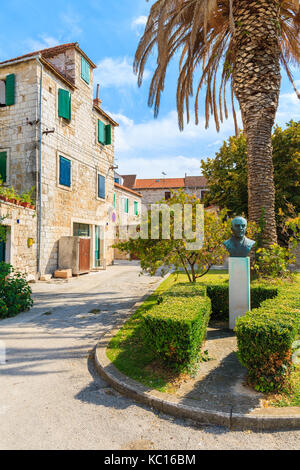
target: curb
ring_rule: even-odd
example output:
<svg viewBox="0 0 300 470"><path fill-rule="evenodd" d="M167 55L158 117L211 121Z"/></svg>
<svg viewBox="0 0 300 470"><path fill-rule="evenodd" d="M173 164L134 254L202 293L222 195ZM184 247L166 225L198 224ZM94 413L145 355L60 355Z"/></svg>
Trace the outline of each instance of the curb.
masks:
<svg viewBox="0 0 300 470"><path fill-rule="evenodd" d="M138 402L162 412L180 418L190 419L202 424L222 426L231 429L262 431L300 430L300 408L293 408L295 415L291 414L291 409L287 408L272 408L259 410L252 414L244 414L234 413L232 409L228 412L220 412L201 408L201 403L196 404L195 400L181 398L154 390L150 390L146 387L138 382L126 376L117 369L108 358L106 354L106 350L110 341L115 335L123 324L128 318L130 314L126 314L116 326L101 338L94 351L94 360L96 369L100 376L113 388L121 394ZM134 305L130 311L131 314L137 309L150 294L146 294L138 303Z"/></svg>

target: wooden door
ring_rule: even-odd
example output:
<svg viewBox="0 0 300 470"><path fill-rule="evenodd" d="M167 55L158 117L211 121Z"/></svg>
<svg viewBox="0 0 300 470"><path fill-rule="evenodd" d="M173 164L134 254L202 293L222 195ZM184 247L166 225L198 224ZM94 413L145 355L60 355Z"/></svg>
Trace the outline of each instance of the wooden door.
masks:
<svg viewBox="0 0 300 470"><path fill-rule="evenodd" d="M82 238L80 240L79 262L79 271L82 272L88 272L90 269L90 239L86 239Z"/></svg>

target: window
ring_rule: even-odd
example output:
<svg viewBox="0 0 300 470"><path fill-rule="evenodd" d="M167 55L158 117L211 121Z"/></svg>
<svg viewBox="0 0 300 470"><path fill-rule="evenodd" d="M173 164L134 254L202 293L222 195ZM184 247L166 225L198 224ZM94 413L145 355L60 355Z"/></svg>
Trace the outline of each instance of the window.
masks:
<svg viewBox="0 0 300 470"><path fill-rule="evenodd" d="M0 176L1 180L5 183L7 182L7 152L0 152Z"/></svg>
<svg viewBox="0 0 300 470"><path fill-rule="evenodd" d="M134 215L137 216L138 214L138 202L136 201L134 201Z"/></svg>
<svg viewBox="0 0 300 470"><path fill-rule="evenodd" d="M0 80L0 106L10 106L15 104L15 74L11 74L6 76L5 80Z"/></svg>
<svg viewBox="0 0 300 470"><path fill-rule="evenodd" d="M169 200L171 197L171 192L165 192L165 200Z"/></svg>
<svg viewBox="0 0 300 470"><path fill-rule="evenodd" d="M128 198L124 198L124 209L125 213L127 213L128 215L129 211L129 200Z"/></svg>
<svg viewBox="0 0 300 470"><path fill-rule="evenodd" d="M113 205L115 209L116 206L116 195L114 192L114 198Z"/></svg>
<svg viewBox="0 0 300 470"><path fill-rule="evenodd" d="M90 72L90 68L88 63L82 56L81 59L81 77L88 85L90 81L90 76L89 78Z"/></svg>
<svg viewBox="0 0 300 470"><path fill-rule="evenodd" d="M62 89L58 89L58 116L69 120L71 119L71 97L70 93L66 90Z"/></svg>
<svg viewBox="0 0 300 470"><path fill-rule="evenodd" d="M90 236L90 226L87 224L74 223L73 228L73 236L77 236L88 237Z"/></svg>
<svg viewBox="0 0 300 470"><path fill-rule="evenodd" d="M105 177L99 174L98 175L98 198L103 199L105 199Z"/></svg>
<svg viewBox="0 0 300 470"><path fill-rule="evenodd" d="M103 145L111 145L111 125L105 125L102 121L98 120L98 142L102 144Z"/></svg>
<svg viewBox="0 0 300 470"><path fill-rule="evenodd" d="M70 188L71 186L71 161L68 159L60 155L59 160L59 184Z"/></svg>

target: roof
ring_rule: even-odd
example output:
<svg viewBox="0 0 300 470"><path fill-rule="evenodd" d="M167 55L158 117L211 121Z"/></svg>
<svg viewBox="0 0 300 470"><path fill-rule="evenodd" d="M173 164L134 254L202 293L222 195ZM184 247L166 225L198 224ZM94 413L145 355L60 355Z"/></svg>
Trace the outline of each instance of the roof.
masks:
<svg viewBox="0 0 300 470"><path fill-rule="evenodd" d="M207 179L203 176L186 176L185 179L185 187L188 188L193 188L206 187L207 185Z"/></svg>
<svg viewBox="0 0 300 470"><path fill-rule="evenodd" d="M93 108L108 120L113 126L117 127L120 125L110 117L103 109L98 106L94 104L93 103Z"/></svg>
<svg viewBox="0 0 300 470"><path fill-rule="evenodd" d="M131 189L121 185L115 182L114 185L115 187L119 189L130 193L135 195L139 197L142 197L142 195L136 191L135 191Z"/></svg>
<svg viewBox="0 0 300 470"><path fill-rule="evenodd" d="M59 45L54 47L42 49L34 52L28 53L24 55L11 59L1 62L0 61L0 65L29 58L35 56L39 54L44 58L51 57L72 48L74 48L79 52L82 54L92 67L92 68L96 68L96 66L80 48L78 43L76 42L72 42L74 43L70 43Z"/></svg>
<svg viewBox="0 0 300 470"><path fill-rule="evenodd" d="M123 178L124 184L127 188L131 188L135 187L136 177L138 175L119 175Z"/></svg>
<svg viewBox="0 0 300 470"><path fill-rule="evenodd" d="M159 179L138 179L136 180L134 188L137 189L152 189L173 188L182 188L186 185L185 184L184 178L163 178Z"/></svg>

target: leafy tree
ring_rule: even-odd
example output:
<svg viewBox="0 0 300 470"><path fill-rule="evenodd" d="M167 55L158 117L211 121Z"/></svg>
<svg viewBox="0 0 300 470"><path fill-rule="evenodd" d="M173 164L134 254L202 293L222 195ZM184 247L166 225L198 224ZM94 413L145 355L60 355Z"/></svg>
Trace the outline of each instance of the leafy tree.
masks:
<svg viewBox="0 0 300 470"><path fill-rule="evenodd" d="M244 213L248 217L248 204L247 181L248 176L246 138L241 131L237 137L231 137L224 143L214 159L202 160L201 165L203 174L207 178L210 190L206 193L205 204L216 204L223 208L227 208L230 215L237 215ZM287 128L283 130L277 125L272 136L274 170L276 222L279 239L283 241L287 238L282 236L282 231L286 218L291 216L293 212L300 213L300 121L296 122L292 120L287 124Z"/></svg>
<svg viewBox="0 0 300 470"><path fill-rule="evenodd" d="M300 12L298 0L203 0L157 0L152 6L145 29L135 55L134 69L138 74L138 82L141 86L146 63L153 51L157 54L156 67L150 86L148 104L155 107L155 117L159 112L161 94L165 87L166 72L171 60L179 53L179 70L177 90L177 106L180 130L183 128L184 113L189 123L190 112L189 107L191 98L194 94L194 84L197 80L194 102L195 108L195 120L198 125L199 96L202 86L206 87L205 106L206 128L209 124L209 116L213 115L218 131L223 118L229 117L226 102L226 84L230 81L232 110L235 121L234 95L239 102L244 130L247 137L249 219L258 223L264 207L268 222L265 226L263 237L266 246L277 242L275 215L275 192L273 174L271 135L279 100L281 79L280 64L284 67L290 80L293 84L288 62L293 59L300 63L299 38Z"/></svg>
<svg viewBox="0 0 300 470"><path fill-rule="evenodd" d="M141 237L135 239L131 237L128 241L117 243L116 248L140 259L142 270L154 275L160 267L162 275L174 268L177 269L184 268L190 282L195 282L197 278L201 277L207 273L213 264L222 264L225 258L229 255L223 246L222 242L231 236L231 220L226 220L226 211L222 211L218 214L214 212L204 211L204 241L201 249L189 249L188 244L196 240L187 238L182 231L182 239L176 239L174 235L174 216L170 218L170 239L164 239L162 232L162 217L159 221L159 238L155 239L151 238L151 232L153 228L151 225L151 217L150 210L147 216L148 234L148 240ZM201 204L200 200L195 196L191 196L180 190L176 192L172 192L171 198L160 202L161 206L173 206L178 204L182 207L186 204L190 204L193 209L193 219L192 230L196 231L196 221L195 214L197 205ZM249 236L254 236L256 232L254 224L250 224L248 232Z"/></svg>

